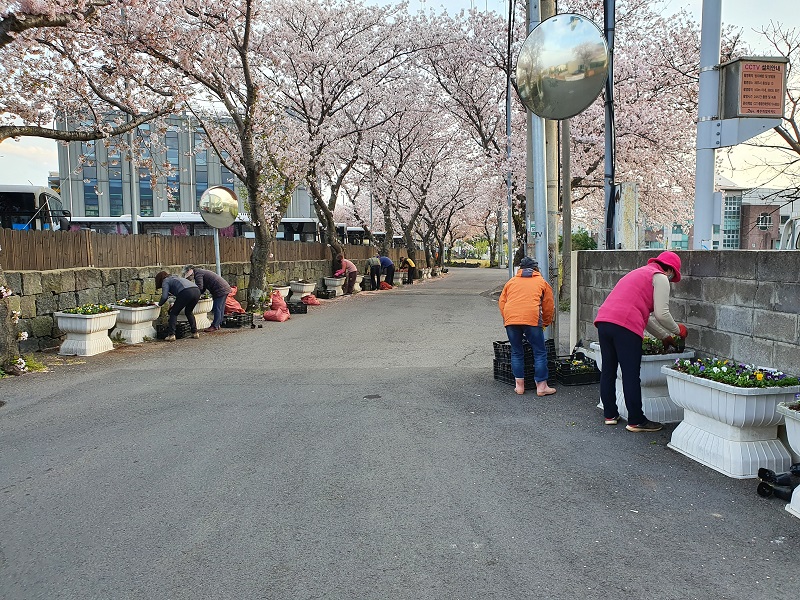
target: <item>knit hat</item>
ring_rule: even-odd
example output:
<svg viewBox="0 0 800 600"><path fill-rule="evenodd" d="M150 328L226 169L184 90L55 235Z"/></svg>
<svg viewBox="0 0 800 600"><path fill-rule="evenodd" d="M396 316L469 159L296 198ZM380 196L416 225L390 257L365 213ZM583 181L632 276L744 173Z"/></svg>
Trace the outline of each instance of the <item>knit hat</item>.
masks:
<svg viewBox="0 0 800 600"><path fill-rule="evenodd" d="M676 253L669 251L664 251L656 257L648 259L647 264L655 262L662 266L662 268L670 268L674 271L675 275L672 281L676 283L681 280L681 275L680 271L681 265L681 259Z"/></svg>
<svg viewBox="0 0 800 600"><path fill-rule="evenodd" d="M519 265L521 269L525 269L538 268L538 261L532 258L526 256L522 258Z"/></svg>
<svg viewBox="0 0 800 600"><path fill-rule="evenodd" d="M190 264L187 265L182 268L182 276L185 277L190 270L194 271L194 266Z"/></svg>

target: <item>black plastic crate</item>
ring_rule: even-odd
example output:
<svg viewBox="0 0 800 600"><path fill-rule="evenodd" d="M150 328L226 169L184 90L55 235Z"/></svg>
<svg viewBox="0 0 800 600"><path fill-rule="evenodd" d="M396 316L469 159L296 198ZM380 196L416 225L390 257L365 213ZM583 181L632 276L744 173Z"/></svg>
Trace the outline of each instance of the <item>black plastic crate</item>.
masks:
<svg viewBox="0 0 800 600"><path fill-rule="evenodd" d="M307 314L308 310L308 305L301 302L288 302L287 305L290 314Z"/></svg>
<svg viewBox="0 0 800 600"><path fill-rule="evenodd" d="M241 328L246 326L249 327L253 322L253 313L235 313L233 314L224 315L221 326L225 328Z"/></svg>
<svg viewBox="0 0 800 600"><path fill-rule="evenodd" d="M335 297L335 291L333 290L320 290L322 291L317 291L315 295L318 299L330 299Z"/></svg>
<svg viewBox="0 0 800 600"><path fill-rule="evenodd" d="M177 321L175 329L176 340L191 336L191 327L189 323L185 321ZM168 326L165 324L156 326L156 335L157 339L165 339L168 334Z"/></svg>
<svg viewBox="0 0 800 600"><path fill-rule="evenodd" d="M502 359L510 361L511 351L510 342L506 340L504 341L497 341L493 342L494 352L495 358ZM548 364L553 362L557 357L555 347L555 342L551 339L545 340L545 345L547 352L547 356ZM524 339L523 345L524 355L527 362L529 357L532 362L533 358L533 352L531 347Z"/></svg>
<svg viewBox="0 0 800 600"><path fill-rule="evenodd" d="M600 379L600 372L594 360L587 358L576 359L574 356L558 357L555 362L555 376L557 380L564 385L582 385L598 383ZM573 364L576 360L581 364Z"/></svg>
<svg viewBox="0 0 800 600"><path fill-rule="evenodd" d="M498 380L504 383L515 385L515 378L512 371L510 363L498 359L494 359L493 363L494 379ZM525 382L526 386L535 386L535 380L533 368L528 369L526 364L526 369Z"/></svg>

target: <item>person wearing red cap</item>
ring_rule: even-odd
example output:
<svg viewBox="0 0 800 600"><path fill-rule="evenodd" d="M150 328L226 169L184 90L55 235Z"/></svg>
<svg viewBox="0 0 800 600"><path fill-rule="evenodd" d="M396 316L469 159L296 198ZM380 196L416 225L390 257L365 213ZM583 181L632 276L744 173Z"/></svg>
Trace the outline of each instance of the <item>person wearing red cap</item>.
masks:
<svg viewBox="0 0 800 600"><path fill-rule="evenodd" d="M645 266L633 270L620 279L600 307L594 322L597 328L602 361L600 392L606 425L616 425L620 419L616 403L616 382L618 366L622 372L622 386L628 414L627 430L635 432L653 432L662 429L662 424L649 420L644 414L642 407L640 375L642 352L642 343L645 331L662 340L670 336L686 337L688 333L684 325L676 323L669 310L670 282L676 283L681 280L681 259L675 252L666 251L654 258L650 258Z"/></svg>

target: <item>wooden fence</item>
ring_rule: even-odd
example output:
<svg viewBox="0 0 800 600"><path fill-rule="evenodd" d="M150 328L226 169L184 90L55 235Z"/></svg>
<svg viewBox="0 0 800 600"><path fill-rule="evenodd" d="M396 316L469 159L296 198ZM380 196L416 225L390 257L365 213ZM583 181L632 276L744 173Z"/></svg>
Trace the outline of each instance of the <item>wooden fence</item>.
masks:
<svg viewBox="0 0 800 600"><path fill-rule="evenodd" d="M35 270L40 271L85 267L136 267L183 264L215 264L213 236L191 236L129 235L105 234L88 231L61 232L0 229L0 265L7 271ZM331 258L329 248L324 244L276 240L271 245L272 261L326 260ZM249 262L254 240L249 238L220 238L220 262ZM369 246L345 245L345 256L355 259L366 259L374 254L375 249ZM389 255L396 263L405 251L401 249L391 249Z"/></svg>

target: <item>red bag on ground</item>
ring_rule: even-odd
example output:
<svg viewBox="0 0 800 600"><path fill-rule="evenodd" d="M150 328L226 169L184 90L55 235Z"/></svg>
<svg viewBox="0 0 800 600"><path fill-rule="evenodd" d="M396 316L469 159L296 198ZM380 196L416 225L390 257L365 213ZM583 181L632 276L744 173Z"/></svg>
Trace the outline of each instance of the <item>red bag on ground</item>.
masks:
<svg viewBox="0 0 800 600"><path fill-rule="evenodd" d="M288 312L288 308L285 301L279 291L275 290L271 296L271 301L270 305L272 310L280 310L282 309Z"/></svg>
<svg viewBox="0 0 800 600"><path fill-rule="evenodd" d="M384 281L381 281L379 285L379 289L382 290L388 290L393 289L393 286Z"/></svg>
<svg viewBox="0 0 800 600"><path fill-rule="evenodd" d="M266 321L284 322L290 318L290 314L285 301L279 291L275 290L272 294L271 299L271 305L272 309L264 312L262 317Z"/></svg>
<svg viewBox="0 0 800 600"><path fill-rule="evenodd" d="M301 302L304 304L309 305L319 306L320 304L319 300L317 299L315 295L311 294L309 294L301 298Z"/></svg>
<svg viewBox="0 0 800 600"><path fill-rule="evenodd" d="M284 322L290 318L290 315L287 308L284 310L268 310L263 313L263 319L266 321Z"/></svg>
<svg viewBox="0 0 800 600"><path fill-rule="evenodd" d="M224 310L224 314L242 314L245 312L241 305L235 298L235 296L238 290L237 286L231 286L231 291L226 299Z"/></svg>

